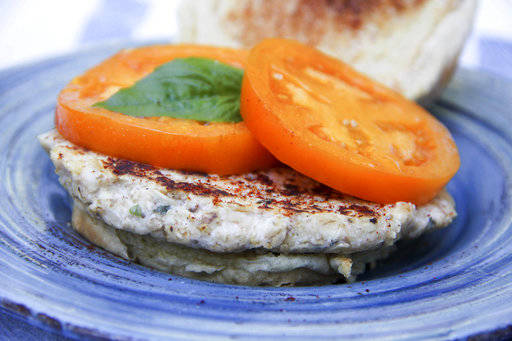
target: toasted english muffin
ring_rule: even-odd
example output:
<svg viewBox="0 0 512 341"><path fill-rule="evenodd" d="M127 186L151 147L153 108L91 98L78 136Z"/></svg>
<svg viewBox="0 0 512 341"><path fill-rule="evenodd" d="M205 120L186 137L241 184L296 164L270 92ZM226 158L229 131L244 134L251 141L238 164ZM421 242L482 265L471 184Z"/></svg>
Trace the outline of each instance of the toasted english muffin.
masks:
<svg viewBox="0 0 512 341"><path fill-rule="evenodd" d="M403 94L410 99L428 101L440 92L449 79L456 65L457 58L471 29L477 0L289 0L285 1L255 0L197 0L182 2L178 17L178 41L183 42L250 48L264 38L279 37L295 39L311 45L352 65L359 71Z"/></svg>

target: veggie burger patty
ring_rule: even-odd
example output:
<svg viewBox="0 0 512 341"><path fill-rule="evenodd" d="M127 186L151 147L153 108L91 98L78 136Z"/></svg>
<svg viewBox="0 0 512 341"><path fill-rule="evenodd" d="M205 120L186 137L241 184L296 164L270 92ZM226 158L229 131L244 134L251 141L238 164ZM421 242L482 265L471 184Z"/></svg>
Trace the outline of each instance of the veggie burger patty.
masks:
<svg viewBox="0 0 512 341"><path fill-rule="evenodd" d="M365 265L387 256L398 239L416 237L426 231L447 226L456 216L453 198L443 189L430 203L416 207L413 203L400 202L382 205L350 197L329 188L284 166L240 175L224 176L170 170L99 154L80 147L64 139L54 130L39 136L40 142L50 155L61 183L69 192L74 200L73 227L92 242L126 259L134 260L157 269L189 277L217 282L250 285L286 285L330 283L342 278L352 280L365 269Z"/></svg>

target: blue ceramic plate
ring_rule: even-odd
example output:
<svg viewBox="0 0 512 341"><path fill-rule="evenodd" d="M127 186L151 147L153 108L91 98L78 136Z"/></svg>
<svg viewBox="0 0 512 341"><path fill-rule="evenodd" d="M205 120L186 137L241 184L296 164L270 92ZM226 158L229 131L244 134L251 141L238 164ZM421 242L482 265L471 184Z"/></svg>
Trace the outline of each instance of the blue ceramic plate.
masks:
<svg viewBox="0 0 512 341"><path fill-rule="evenodd" d="M49 158L38 144L35 136L53 127L53 112L58 91L73 77L113 52L105 48L0 72L0 298L3 312L33 326L65 336L106 337L120 339L155 339L164 337L180 339L222 338L274 339L278 337L295 339L356 337L366 339L378 337L450 339L478 335L504 335L512 329L508 325L512 320L512 214L511 206L512 174L512 82L479 71L460 70L444 95L431 109L453 134L461 153L462 167L448 187L456 200L459 216L449 228L401 245L401 250L379 268L368 273L358 283L315 287L281 288L256 288L213 284L172 276L124 261L90 244L70 228L70 199L59 185Z"/></svg>

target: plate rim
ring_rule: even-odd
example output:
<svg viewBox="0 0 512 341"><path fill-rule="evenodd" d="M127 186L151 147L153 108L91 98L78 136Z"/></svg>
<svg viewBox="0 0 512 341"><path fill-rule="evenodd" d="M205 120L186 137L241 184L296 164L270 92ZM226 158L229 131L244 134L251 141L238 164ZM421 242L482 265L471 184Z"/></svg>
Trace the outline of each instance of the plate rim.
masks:
<svg viewBox="0 0 512 341"><path fill-rule="evenodd" d="M159 41L143 42L129 42L131 43L119 42L91 46L68 53L6 68L0 70L0 83L12 74L28 69L39 69L49 63L62 64L82 55L110 51L115 51L116 49L157 43L163 43L160 39ZM33 315L34 309L23 303L10 302L6 297L1 297L0 309L5 309L11 313L16 315L20 318L26 320L29 324L38 326L45 330L54 331L56 325L60 324L60 321L52 321L53 318L49 316L45 317L40 314ZM512 79L498 75L487 70L475 68L458 68L454 76L454 79L461 74L485 75L486 78L505 82L512 86ZM512 336L512 323L502 327L492 330L488 330L477 333L468 337L482 338L496 336ZM81 331L77 333L73 332L68 335L63 334L64 336L79 337L105 337L109 338L114 337L118 338L120 335L111 335L100 330L85 330L85 328L76 325L77 330ZM70 333L72 328L66 328ZM64 327L61 325L61 332Z"/></svg>

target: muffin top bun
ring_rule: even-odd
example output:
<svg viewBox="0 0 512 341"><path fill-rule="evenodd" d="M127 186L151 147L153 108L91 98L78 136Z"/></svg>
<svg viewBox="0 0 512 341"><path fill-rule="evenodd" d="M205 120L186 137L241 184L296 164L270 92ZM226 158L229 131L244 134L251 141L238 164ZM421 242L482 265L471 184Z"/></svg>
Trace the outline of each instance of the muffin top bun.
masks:
<svg viewBox="0 0 512 341"><path fill-rule="evenodd" d="M288 0L284 1L256 0L195 0L182 2L178 17L178 41L183 42L239 47L251 47L264 38L279 37L295 39L314 46L350 64L360 71L401 93L411 99L426 101L435 97L448 81L456 65L457 58L470 31L476 6L476 0Z"/></svg>

